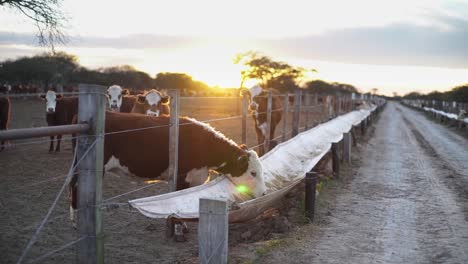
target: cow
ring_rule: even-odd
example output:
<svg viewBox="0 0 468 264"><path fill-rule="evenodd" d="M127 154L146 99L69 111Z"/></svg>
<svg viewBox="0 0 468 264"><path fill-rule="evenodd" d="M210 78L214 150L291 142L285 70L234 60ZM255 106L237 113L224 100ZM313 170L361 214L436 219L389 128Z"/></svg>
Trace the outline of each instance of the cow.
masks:
<svg viewBox="0 0 468 264"><path fill-rule="evenodd" d="M137 99L137 97L133 95L130 95L130 93L128 89L122 89L121 86L117 85L111 85L107 90L108 101L110 110L113 111L117 112L130 113L132 110L135 103Z"/></svg>
<svg viewBox="0 0 468 264"><path fill-rule="evenodd" d="M9 120L10 118L10 101L8 97L0 97L0 130L4 130L8 129ZM0 151L3 151L5 147L5 140L2 140L1 142Z"/></svg>
<svg viewBox="0 0 468 264"><path fill-rule="evenodd" d="M266 189L263 179L262 166L257 154L251 150L247 150L244 146L240 146L207 124L188 117L179 117L179 147L178 176L176 190L182 190L199 184L209 180L208 171L212 169L227 176L236 184L241 184L247 187L249 196L257 197L263 195ZM105 171L117 166L128 170L129 174L139 177L164 179L165 173L169 166L169 132L170 116L162 115L158 117L138 114L130 114L107 111L105 119L104 160ZM76 208L76 191L78 174L71 181L69 186L71 202L70 217L73 221L73 213ZM150 129L137 130L141 128L148 128L154 127ZM137 129L135 132L127 130Z"/></svg>
<svg viewBox="0 0 468 264"><path fill-rule="evenodd" d="M131 111L133 113L138 113L155 116L164 115L170 115L170 109L169 105L170 101L170 97L164 92L160 91L153 89L148 91L143 94L137 95L137 99Z"/></svg>
<svg viewBox="0 0 468 264"><path fill-rule="evenodd" d="M46 94L40 97L46 100L46 119L48 126L52 126L65 125L72 124L73 118L78 112L78 97L63 97L54 91L49 90ZM59 152L62 135L57 135L57 144L55 150L55 152ZM50 142L49 153L54 151L54 136L50 136Z"/></svg>
<svg viewBox="0 0 468 264"><path fill-rule="evenodd" d="M249 101L249 109L252 114L253 118L258 141L258 144L263 144L259 146L259 156L263 155L269 150L265 150L265 144L267 129L267 97L268 91L272 91L273 95L272 100L272 111L271 116L270 137L270 149L276 145L276 141L273 140L274 138L276 126L278 125L281 120L282 116L282 111L274 111L282 109L282 103L280 97L275 95L279 95L278 91L274 89L263 89L260 85L255 85L247 90L242 90L241 95L247 94Z"/></svg>

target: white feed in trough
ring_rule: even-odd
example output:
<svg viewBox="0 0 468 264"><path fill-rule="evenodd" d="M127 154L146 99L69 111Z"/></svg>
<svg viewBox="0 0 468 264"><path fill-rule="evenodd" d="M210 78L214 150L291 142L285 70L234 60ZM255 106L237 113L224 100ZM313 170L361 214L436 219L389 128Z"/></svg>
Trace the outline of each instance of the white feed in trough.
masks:
<svg viewBox="0 0 468 264"><path fill-rule="evenodd" d="M306 172L310 171L330 149L332 144L340 141L345 133L349 132L353 125L357 125L375 110L375 105L371 109L354 111L338 117L299 134L295 137L278 145L272 150L262 157L261 161L263 166L265 183L267 187L267 194L254 200L238 191L232 181L225 177L221 177L206 184L175 192L128 201L130 205L138 210L144 215L151 218L165 218L169 216L175 216L181 218L198 218L199 204L199 198L220 199L227 200L231 208L229 217L231 222L236 222L251 219L272 205L278 202L284 195L304 178Z"/></svg>

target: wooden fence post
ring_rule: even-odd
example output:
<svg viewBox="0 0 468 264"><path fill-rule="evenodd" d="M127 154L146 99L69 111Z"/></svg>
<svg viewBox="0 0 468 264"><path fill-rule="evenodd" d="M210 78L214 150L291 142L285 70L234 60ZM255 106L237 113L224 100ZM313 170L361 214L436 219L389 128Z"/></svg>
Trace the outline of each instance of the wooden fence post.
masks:
<svg viewBox="0 0 468 264"><path fill-rule="evenodd" d="M244 93L242 99L242 136L241 143L243 144L247 144L247 121L248 103L248 98L246 93Z"/></svg>
<svg viewBox="0 0 468 264"><path fill-rule="evenodd" d="M338 143L332 143L331 149L332 155L332 163L333 171L335 175L336 178L339 178L340 164L340 162L338 154Z"/></svg>
<svg viewBox="0 0 468 264"><path fill-rule="evenodd" d="M201 198L199 201L199 220L198 229L199 251L199 262L203 264L210 264L208 263L216 264L220 263L221 264L227 263L228 251L228 217L227 202L222 200L207 199Z"/></svg>
<svg viewBox="0 0 468 264"><path fill-rule="evenodd" d="M311 95L309 93L305 93L305 130L308 130L309 128L309 119L310 115Z"/></svg>
<svg viewBox="0 0 468 264"><path fill-rule="evenodd" d="M78 230L80 237L86 237L77 244L76 255L77 263L104 263L104 257L103 234L101 205L102 201L102 188L104 140L106 97L104 96L105 92L105 87L96 85L79 84L79 89L80 93L79 98L78 123L87 122L90 126L89 132L80 135L88 137L79 139L77 148L77 159L83 158L78 167L79 172L77 201L78 205ZM94 140L96 140L94 147L83 157L88 148L93 144Z"/></svg>
<svg viewBox="0 0 468 264"><path fill-rule="evenodd" d="M351 161L351 141L352 141L350 132L348 132L343 134L343 160L348 163L352 162Z"/></svg>
<svg viewBox="0 0 468 264"><path fill-rule="evenodd" d="M289 95L290 94L286 93L283 102L283 129L282 138L282 142L285 142L287 137L287 122L289 114Z"/></svg>
<svg viewBox="0 0 468 264"><path fill-rule="evenodd" d="M312 221L314 220L315 204L316 185L317 177L317 173L313 172L308 172L306 173L305 184L305 213L306 217L310 219Z"/></svg>
<svg viewBox="0 0 468 264"><path fill-rule="evenodd" d="M265 141L264 145L265 153L269 151L270 149L270 142L271 138L270 137L271 127L272 109L272 91L270 90L267 95L267 125L266 130Z"/></svg>
<svg viewBox="0 0 468 264"><path fill-rule="evenodd" d="M170 105L170 116L169 151L169 156L168 179L169 184L171 192L177 189L178 162L179 140L179 110L180 92L177 88L172 90L169 90L169 94L171 98Z"/></svg>
<svg viewBox="0 0 468 264"><path fill-rule="evenodd" d="M301 107L301 100L302 90L298 89L296 89L295 94L295 106L293 118L292 131L292 137L296 136L299 132L300 119Z"/></svg>

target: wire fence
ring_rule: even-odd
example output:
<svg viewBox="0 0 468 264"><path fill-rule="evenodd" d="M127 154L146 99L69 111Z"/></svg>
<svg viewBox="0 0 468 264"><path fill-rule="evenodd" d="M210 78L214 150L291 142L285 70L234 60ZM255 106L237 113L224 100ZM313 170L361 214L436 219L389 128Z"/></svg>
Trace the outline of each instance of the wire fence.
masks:
<svg viewBox="0 0 468 264"><path fill-rule="evenodd" d="M277 125L275 132L270 140L275 141L286 140L294 136L295 130L293 126L300 132L326 121L336 116L354 110L354 101L349 95L340 97L335 95L304 94L299 96L299 101L291 102L278 108L262 111L243 113L242 97L181 97L179 102L183 101L192 102L188 104L180 103L181 113L189 113L188 116L209 124L237 142L242 142L242 133L246 134L246 144L248 148L256 150L267 145L266 141L260 143L257 139L258 135L255 127L254 118L263 115L271 115L275 113L282 113L281 121ZM157 182L148 183L140 179L125 177L119 177L119 184L114 184L116 177L107 180L108 175L104 175L104 189L112 185L111 191L105 191L108 197L96 205L103 210L134 211L125 209L126 201L112 201L137 194L144 195L169 192L168 185ZM4 190L3 194L8 193L26 192L36 189L40 185L46 185L59 180L64 181L44 217L21 253L17 263L24 263L38 239L46 224L68 215L65 209L56 217L51 216L72 176L78 174L75 170L81 161L80 158L70 169L67 174L39 179ZM12 155L11 161L20 153L14 148L21 148L37 155L51 139L41 139L39 140L15 141L10 143L11 150L0 153L4 157ZM85 152L81 159L96 145L97 137L116 135L156 129L170 128L173 124L169 123L165 125L161 125L107 132L102 135L92 136L94 135L63 137L64 141L89 139L94 137L94 141ZM71 241L61 243L61 245L38 256L33 257L28 263L37 263L47 260L52 256L83 241L86 237L81 236ZM37 163L39 164L52 157L58 162L69 163L76 159L76 151L73 157L66 149L63 153L38 159ZM16 108L13 101L12 121L17 128L28 121L16 121L17 112L22 108L27 111L29 104L24 104ZM62 93L68 96L76 96L91 94L106 96L104 92L86 93ZM294 98L290 95L273 95L270 99L283 102L285 98ZM39 94L14 94L9 97L36 98ZM49 171L50 167L47 166L26 172L33 175L39 171L36 170ZM118 226L120 222L110 220L109 227ZM36 103L32 108L37 109L43 108L41 103ZM1 203L8 202L6 198L2 196ZM190 125L192 123L183 123L178 126ZM3 167L8 161L5 161L0 163ZM240 124L246 120L246 127ZM214 107L205 103L213 102ZM225 100L233 102L226 105ZM30 225L23 229L30 229ZM137 183L128 184L128 181Z"/></svg>

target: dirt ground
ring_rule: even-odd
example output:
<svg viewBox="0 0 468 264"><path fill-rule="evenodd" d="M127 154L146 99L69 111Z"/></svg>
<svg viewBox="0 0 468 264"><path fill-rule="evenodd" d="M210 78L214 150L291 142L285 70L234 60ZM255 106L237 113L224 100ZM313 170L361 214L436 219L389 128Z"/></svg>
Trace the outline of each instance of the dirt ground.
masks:
<svg viewBox="0 0 468 264"><path fill-rule="evenodd" d="M347 168L345 180L333 181L319 197L319 206L314 223L297 227L291 232L272 240L257 243L238 249L246 256L245 263L468 263L468 139L446 127L430 120L420 113L395 103L389 103L382 114L373 135L367 144L358 146L357 151L353 150L352 167Z"/></svg>
<svg viewBox="0 0 468 264"><path fill-rule="evenodd" d="M62 151L58 153L48 153L48 138L43 138L12 142L9 149L0 153L0 211L0 249L1 263L16 263L27 243L43 218L61 186L70 166L72 157L70 140L65 137L62 142ZM105 255L106 263L196 263L198 253L196 232L196 224L189 224L190 231L187 235L187 242L179 243L165 237L165 221L147 218L127 207L104 211ZM72 227L68 218L68 204L67 191L65 191L45 228L26 260L33 260L42 255L58 248L67 243L77 239L77 232ZM142 179L118 173L105 173L103 194L104 200L111 203L124 203L129 200L168 192L167 183L157 183L146 189L123 196L112 198L123 193L149 185ZM203 120L236 116L240 114L240 104L234 99L181 99L181 113ZM12 111L10 129L15 128L46 126L45 115L45 103L39 99L16 99L12 100ZM241 119L232 120L212 122L211 125L236 141L241 142ZM269 231L250 236L245 236L246 225L234 225L230 245L237 246L237 240L259 240L269 236ZM60 251L43 260L43 263L75 263L75 248L71 247ZM257 145L252 119L248 117L248 136L247 145L252 146ZM317 107L312 115L316 118L308 120L310 124L319 122L325 119L321 112L323 108ZM282 226L274 216L269 223L281 229ZM276 137L281 135L282 124L277 128ZM289 114L288 128L291 128L292 114ZM305 125L305 116L302 116L301 126Z"/></svg>

